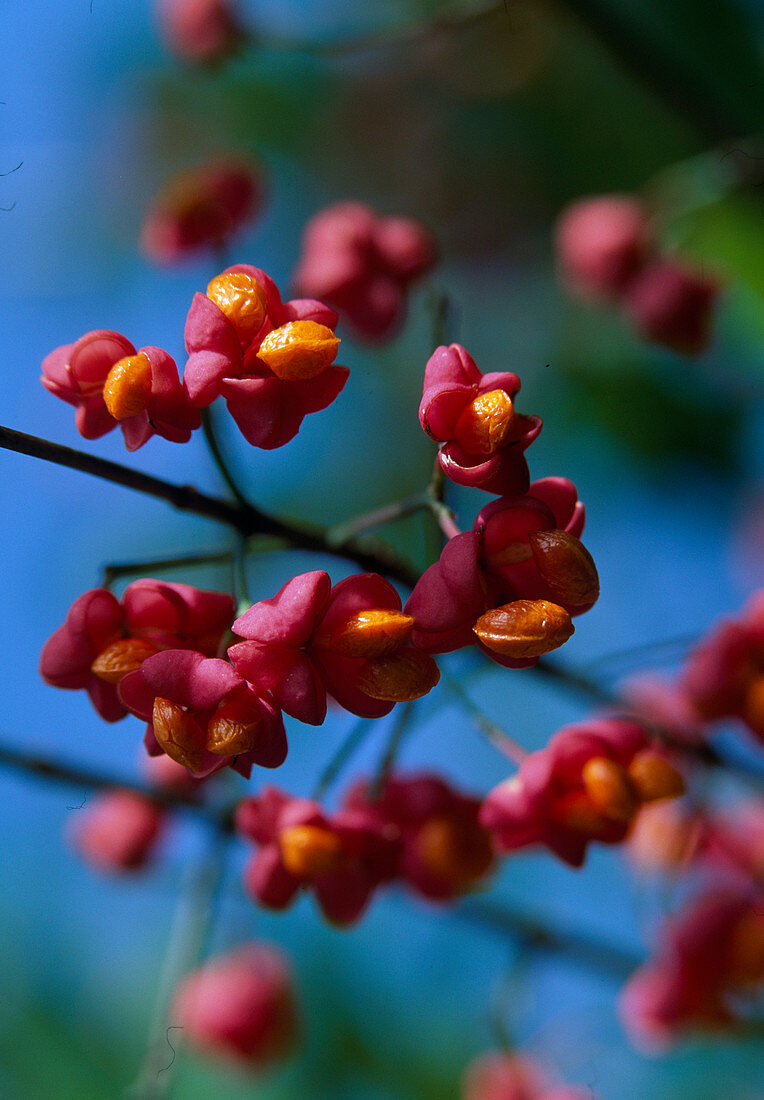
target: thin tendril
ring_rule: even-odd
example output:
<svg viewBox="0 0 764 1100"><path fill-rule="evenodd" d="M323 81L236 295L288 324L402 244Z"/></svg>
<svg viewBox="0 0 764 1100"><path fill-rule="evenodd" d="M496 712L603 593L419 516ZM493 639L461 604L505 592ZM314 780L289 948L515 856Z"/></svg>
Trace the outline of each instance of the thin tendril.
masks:
<svg viewBox="0 0 764 1100"><path fill-rule="evenodd" d="M413 710L412 701L400 705L400 709L393 727L384 753L381 759L370 794L371 800L375 800L379 798L394 764L404 738L408 731Z"/></svg>
<svg viewBox="0 0 764 1100"><path fill-rule="evenodd" d="M212 457L224 481L237 502L244 507L249 507L250 503L234 478L221 452L215 432L212 413L208 407L201 410L201 424L205 439Z"/></svg>
<svg viewBox="0 0 764 1100"><path fill-rule="evenodd" d="M359 719L352 727L320 774L312 796L314 801L321 802L329 789L353 755L361 746L363 742L376 725L373 719Z"/></svg>
<svg viewBox="0 0 764 1100"><path fill-rule="evenodd" d="M474 724L503 755L519 767L528 754L527 750L508 735L503 728L492 720L474 703L460 683L448 673L442 671L441 676L449 691L455 696L459 703L469 714Z"/></svg>

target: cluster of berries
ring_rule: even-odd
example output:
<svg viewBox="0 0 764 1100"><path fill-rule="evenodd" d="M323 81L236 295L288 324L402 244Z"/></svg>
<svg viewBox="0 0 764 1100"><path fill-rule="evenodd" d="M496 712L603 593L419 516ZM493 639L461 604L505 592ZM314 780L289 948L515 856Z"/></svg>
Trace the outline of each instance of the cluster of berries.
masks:
<svg viewBox="0 0 764 1100"><path fill-rule="evenodd" d="M648 208L639 199L625 195L609 195L579 200L564 211L557 224L556 240L559 268L565 282L577 296L587 301L617 303L642 338L687 355L700 354L710 343L712 318L720 288L719 283L696 270L690 265L660 251L656 239L656 229Z"/></svg>
<svg viewBox="0 0 764 1100"><path fill-rule="evenodd" d="M706 738L710 726L730 718L740 723L757 742L764 742L764 590L753 594L739 615L722 620L690 651L678 676L674 681L656 674L646 674L632 679L624 687L624 695L640 713L658 723L680 741L697 742Z"/></svg>
<svg viewBox="0 0 764 1100"><path fill-rule="evenodd" d="M252 445L266 449L281 447L296 435L305 416L326 408L340 393L348 377L348 369L334 364L340 340L335 335L336 313L318 301L306 299L283 302L277 286L265 272L247 265L236 265L212 279L205 294L195 294L185 326L185 342L189 357L181 383L177 366L169 354L156 347L135 348L123 335L107 330L90 331L74 343L58 347L44 359L42 382L46 389L76 408L76 426L85 439L97 439L120 424L128 450L135 450L156 433L174 442L186 442L200 423L200 411L222 396L243 435Z"/></svg>

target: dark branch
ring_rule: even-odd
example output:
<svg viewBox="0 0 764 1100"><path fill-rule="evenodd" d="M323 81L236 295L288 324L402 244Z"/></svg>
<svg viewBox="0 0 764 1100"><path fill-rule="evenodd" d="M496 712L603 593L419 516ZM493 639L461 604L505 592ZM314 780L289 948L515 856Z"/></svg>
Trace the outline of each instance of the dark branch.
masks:
<svg viewBox="0 0 764 1100"><path fill-rule="evenodd" d="M181 510L204 516L228 525L245 537L258 534L264 534L282 538L294 548L327 554L353 561L366 570L385 574L411 588L417 582L418 574L408 563L387 546L376 544L373 549L352 538L340 544L329 541L324 528L299 525L269 515L252 505L233 504L221 499L204 494L191 486L179 486L153 476L141 473L123 465L5 427L0 426L0 447L75 469L166 501Z"/></svg>

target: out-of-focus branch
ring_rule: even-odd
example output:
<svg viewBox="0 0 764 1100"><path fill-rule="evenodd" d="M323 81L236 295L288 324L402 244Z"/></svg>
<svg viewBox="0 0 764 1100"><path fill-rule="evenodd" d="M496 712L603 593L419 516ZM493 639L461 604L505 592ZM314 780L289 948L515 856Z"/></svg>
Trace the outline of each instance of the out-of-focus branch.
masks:
<svg viewBox="0 0 764 1100"><path fill-rule="evenodd" d="M561 955L584 967L607 971L620 980L625 979L643 962L639 956L614 944L602 942L587 934L560 930L526 915L486 901L465 901L453 911L457 918L491 931L498 935L517 939L524 945L538 951Z"/></svg>
<svg viewBox="0 0 764 1100"><path fill-rule="evenodd" d="M56 760L0 743L0 767L5 767L52 782L88 790L102 790L117 789L133 791L164 807L192 812L224 832L231 832L233 828L233 811L227 809L222 811L203 805L195 796L153 788L148 788L138 783L122 779L110 774L77 765L66 764Z"/></svg>

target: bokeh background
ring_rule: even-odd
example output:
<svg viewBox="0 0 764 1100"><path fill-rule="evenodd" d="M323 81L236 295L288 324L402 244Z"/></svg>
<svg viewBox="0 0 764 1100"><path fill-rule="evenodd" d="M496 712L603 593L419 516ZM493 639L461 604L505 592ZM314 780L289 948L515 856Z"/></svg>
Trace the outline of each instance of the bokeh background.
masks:
<svg viewBox="0 0 764 1100"><path fill-rule="evenodd" d="M391 345L374 350L343 341L351 382L332 408L307 420L298 437L281 452L254 451L231 429L225 452L258 503L281 514L332 523L419 490L428 478L432 452L415 418L424 364L432 349L433 299L444 292L452 304L449 337L466 345L483 371L512 369L522 377L521 410L542 414L546 425L529 458L533 477L557 473L574 479L589 511L586 540L601 570L602 598L580 624L564 658L611 683L616 673L678 657L663 641L698 634L761 584L764 561L764 313L764 164L749 141L762 126L764 9L754 0L698 5L685 0L514 0L459 30L433 24L428 34L397 35L400 28L455 8L435 2L271 0L241 4L255 44L221 68L203 72L172 58L159 36L150 3L132 0L78 0L54 11L45 0L3 5L0 87L0 389L4 425L79 447L70 409L40 389L39 362L47 352L93 328L116 328L137 344L160 344L183 362L182 328L191 297L218 269L209 257L172 271L154 268L138 253L137 238L146 203L171 173L217 153L238 152L261 162L269 180L267 208L228 258L262 266L286 289L306 218L327 203L351 197L425 221L440 243L444 262L413 297L406 331ZM180 1051L169 1096L282 1100L449 1100L469 1059L493 1043L492 1004L519 1045L605 1100L762 1100L761 1048L751 1039L692 1042L657 1060L632 1051L614 1014L618 977L555 952L521 954L513 938L396 893L380 896L358 928L340 933L323 926L308 898L284 916L257 912L240 890L243 850L226 852L226 870L206 948L218 952L256 934L283 944L293 957L304 1009L305 1043L291 1063L258 1081L230 1076ZM117 1097L135 1078L144 1056L167 946L201 862L219 859L203 826L180 814L153 868L134 878L101 878L72 852L65 836L88 792L1 770L0 1095L21 1100ZM105 563L226 549L227 532L218 525L72 471L3 451L0 478L5 533L1 579L0 737L11 746L137 779L139 723L102 724L80 693L56 692L37 677L38 653L77 595L98 583ZM584 194L640 189L664 211L663 240L727 281L710 350L693 361L640 343L615 313L573 303L555 280L551 226L565 203ZM642 956L665 900L630 878L617 851L597 851L581 873L529 854L507 861L490 896L512 910ZM443 690L427 701L400 757L405 768L433 766L469 790L485 791L505 776L506 765ZM589 714L585 703L524 673L471 677L471 695L528 748L540 747L559 726ZM129 459L117 432L83 448L167 479L225 492L200 437L181 449L157 437ZM338 714L319 730L290 724L290 756L276 781L305 795L352 720ZM302 556L265 553L249 563L253 597L268 597L295 572L326 565L335 579L351 568ZM421 566L432 548L418 519L388 532ZM382 720L350 772L374 769L391 727ZM204 587L228 586L223 567L169 575ZM450 499L465 527L483 502L456 491ZM368 36L378 39L354 51L306 48ZM611 654L654 643L655 651L614 663ZM750 168L743 188L730 167L747 156ZM750 748L732 731L730 749L744 757ZM446 663L453 674L467 674L457 655Z"/></svg>

